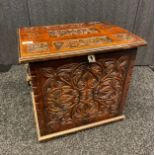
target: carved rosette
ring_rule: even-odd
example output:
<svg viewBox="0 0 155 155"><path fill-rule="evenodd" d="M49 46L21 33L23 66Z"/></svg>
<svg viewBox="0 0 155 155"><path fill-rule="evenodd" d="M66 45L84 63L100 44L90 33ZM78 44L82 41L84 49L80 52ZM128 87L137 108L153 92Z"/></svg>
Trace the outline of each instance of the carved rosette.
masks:
<svg viewBox="0 0 155 155"><path fill-rule="evenodd" d="M100 59L93 63L84 62L82 63L70 63L57 68L56 69L51 67L41 68L42 76L46 79L43 88L44 103L45 109L47 116L47 125L52 131L56 131L61 130L62 126L64 128L70 126L70 127L89 123L105 118L115 116L118 114L124 82L126 76L129 58L128 56L120 56L122 57Z"/></svg>

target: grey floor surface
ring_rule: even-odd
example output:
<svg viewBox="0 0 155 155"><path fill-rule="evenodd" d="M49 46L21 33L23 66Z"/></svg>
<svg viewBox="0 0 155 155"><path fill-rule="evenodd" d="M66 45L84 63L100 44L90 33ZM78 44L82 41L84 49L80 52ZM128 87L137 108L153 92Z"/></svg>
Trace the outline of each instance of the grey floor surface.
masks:
<svg viewBox="0 0 155 155"><path fill-rule="evenodd" d="M22 66L13 66L9 72L5 73L0 73L0 155L153 155L153 72L150 68L146 67L134 67L134 74L126 103L125 111L126 119L123 121L118 122L87 130L66 136L54 139L47 142L41 143L37 142L35 126L31 98L30 93L30 89L27 85L25 81L25 68Z"/></svg>

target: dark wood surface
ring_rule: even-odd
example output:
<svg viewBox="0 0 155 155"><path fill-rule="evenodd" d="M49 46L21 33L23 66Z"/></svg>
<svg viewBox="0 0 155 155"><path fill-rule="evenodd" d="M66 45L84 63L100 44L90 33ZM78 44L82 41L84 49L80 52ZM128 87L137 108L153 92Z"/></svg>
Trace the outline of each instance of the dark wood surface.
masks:
<svg viewBox="0 0 155 155"><path fill-rule="evenodd" d="M141 46L146 45L145 40L131 33L124 29L117 26L103 23L99 22L90 22L88 23L78 23L61 25L49 26L24 27L19 29L19 62L24 62L43 61L53 59L65 58L84 55L92 54L100 52L100 53L112 51L115 51L119 49L128 49Z"/></svg>
<svg viewBox="0 0 155 155"><path fill-rule="evenodd" d="M39 125L40 136L44 136L84 125L115 117L121 115L123 110L124 104L128 89L135 58L136 49L129 50L123 50L123 51L100 54L96 54L96 62L89 64L87 56L77 57L69 59L57 60L42 62L36 62L30 63L31 81L34 94L34 98Z"/></svg>

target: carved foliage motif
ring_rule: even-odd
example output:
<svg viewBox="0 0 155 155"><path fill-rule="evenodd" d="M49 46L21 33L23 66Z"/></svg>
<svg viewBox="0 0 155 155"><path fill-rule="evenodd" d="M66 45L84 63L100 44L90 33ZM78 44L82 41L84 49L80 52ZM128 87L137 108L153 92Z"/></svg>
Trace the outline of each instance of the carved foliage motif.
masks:
<svg viewBox="0 0 155 155"><path fill-rule="evenodd" d="M85 62L81 63L70 63L57 68L56 69L51 67L41 68L42 77L46 78L43 88L43 92L45 109L48 117L47 122L47 126L53 131L61 130L61 127L69 126L73 126L85 124L95 121L101 118L107 117L114 116L118 114L120 101L122 93L123 85L126 75L129 57L125 56L122 56L118 58L110 58L100 59L93 63L89 63Z"/></svg>

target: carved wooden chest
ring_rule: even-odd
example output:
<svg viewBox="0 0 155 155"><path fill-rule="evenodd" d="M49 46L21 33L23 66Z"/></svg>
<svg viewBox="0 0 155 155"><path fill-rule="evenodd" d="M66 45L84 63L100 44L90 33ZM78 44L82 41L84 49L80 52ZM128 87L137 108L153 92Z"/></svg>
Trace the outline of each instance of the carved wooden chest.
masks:
<svg viewBox="0 0 155 155"><path fill-rule="evenodd" d="M117 26L96 22L94 23L83 23L62 25L35 27L27 27L19 29L19 63L29 63L29 80L32 87L32 95L35 119L38 136L39 141L70 133L97 126L103 124L123 119L124 118L123 109L127 93L136 55L137 47L147 44L144 40L137 36Z"/></svg>

